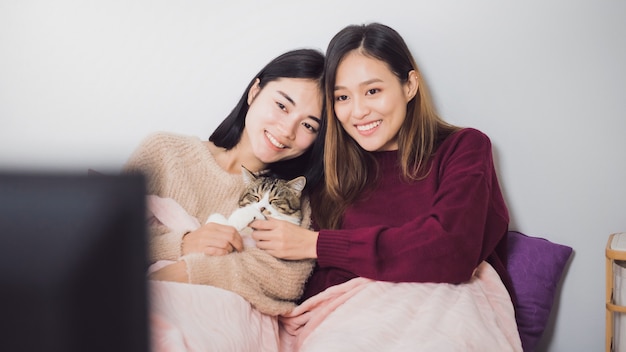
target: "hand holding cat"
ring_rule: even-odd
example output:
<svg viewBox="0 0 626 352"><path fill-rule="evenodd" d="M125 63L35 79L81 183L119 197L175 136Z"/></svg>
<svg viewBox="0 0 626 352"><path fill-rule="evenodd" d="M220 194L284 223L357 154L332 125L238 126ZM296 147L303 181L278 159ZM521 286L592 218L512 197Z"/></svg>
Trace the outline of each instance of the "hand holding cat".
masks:
<svg viewBox="0 0 626 352"><path fill-rule="evenodd" d="M149 212L155 220L157 222L177 231L191 231L184 235L182 239L181 250L181 256L192 253L204 253L208 255L224 255L234 251L239 251L243 250L243 241L239 233L231 226L220 225L215 223L206 224L201 226L197 219L188 214L186 210L179 205L174 199L161 197L154 195L148 195L146 199Z"/></svg>
<svg viewBox="0 0 626 352"><path fill-rule="evenodd" d="M301 227L286 221L269 218L266 220L254 220L249 226L253 228L252 237L256 242L257 247L266 251L274 257L290 260L313 259L317 257L316 248L318 233Z"/></svg>
<svg viewBox="0 0 626 352"><path fill-rule="evenodd" d="M239 251L243 250L243 241L241 236L237 230L233 227L228 225L223 225L215 223L208 223L203 225L199 228L186 234L183 238L182 245L182 255L193 253L204 253L208 255L225 255L235 251Z"/></svg>

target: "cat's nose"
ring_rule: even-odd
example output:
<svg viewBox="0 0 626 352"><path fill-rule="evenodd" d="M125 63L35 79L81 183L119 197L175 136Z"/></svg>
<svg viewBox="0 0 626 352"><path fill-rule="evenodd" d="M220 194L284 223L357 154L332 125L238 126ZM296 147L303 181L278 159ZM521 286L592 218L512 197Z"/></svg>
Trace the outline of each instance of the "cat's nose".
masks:
<svg viewBox="0 0 626 352"><path fill-rule="evenodd" d="M262 207L261 206L260 211L265 217L268 217L272 215L272 213L270 209L266 207Z"/></svg>

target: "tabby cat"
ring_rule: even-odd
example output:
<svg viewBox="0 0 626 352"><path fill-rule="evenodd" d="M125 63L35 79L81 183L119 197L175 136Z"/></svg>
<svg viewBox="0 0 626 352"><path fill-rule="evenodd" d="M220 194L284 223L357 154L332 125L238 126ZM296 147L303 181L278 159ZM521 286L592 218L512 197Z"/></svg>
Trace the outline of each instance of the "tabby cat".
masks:
<svg viewBox="0 0 626 352"><path fill-rule="evenodd" d="M221 214L215 213L208 217L207 223L211 222L233 226L242 234L245 248L255 247L254 241L247 233L243 232L253 220L270 217L281 220L286 220L299 226L302 220L301 205L301 195L306 183L306 178L302 175L291 180L287 180L254 174L242 166L242 173L246 187L239 200L239 207L227 219Z"/></svg>

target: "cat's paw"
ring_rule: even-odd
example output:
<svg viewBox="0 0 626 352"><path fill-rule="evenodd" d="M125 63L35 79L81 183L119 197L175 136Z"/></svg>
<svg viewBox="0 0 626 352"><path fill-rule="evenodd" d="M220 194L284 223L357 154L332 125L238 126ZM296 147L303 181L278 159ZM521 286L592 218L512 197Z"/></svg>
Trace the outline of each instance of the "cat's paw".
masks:
<svg viewBox="0 0 626 352"><path fill-rule="evenodd" d="M242 234L243 245L245 249L250 248L256 248L256 241L248 234Z"/></svg>
<svg viewBox="0 0 626 352"><path fill-rule="evenodd" d="M218 213L214 213L210 215L206 222L207 223L215 223L223 225L229 225L228 221L224 215Z"/></svg>
<svg viewBox="0 0 626 352"><path fill-rule="evenodd" d="M232 213L228 220L229 224L234 227L239 231L240 231L247 227L252 221L259 219L265 219L265 217L257 208L249 206L245 206L247 207L239 208Z"/></svg>

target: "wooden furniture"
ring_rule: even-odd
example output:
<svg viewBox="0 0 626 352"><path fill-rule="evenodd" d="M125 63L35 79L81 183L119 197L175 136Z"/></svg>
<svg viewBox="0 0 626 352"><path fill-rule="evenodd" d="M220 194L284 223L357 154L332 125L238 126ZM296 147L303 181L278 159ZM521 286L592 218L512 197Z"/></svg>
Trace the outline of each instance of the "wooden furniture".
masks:
<svg viewBox="0 0 626 352"><path fill-rule="evenodd" d="M608 239L605 253L606 255L606 345L606 352L613 352L614 322L615 314L622 314L626 313L626 306L616 304L614 295L615 287L615 278L614 265L615 261L626 261L626 233L615 233L610 235Z"/></svg>

